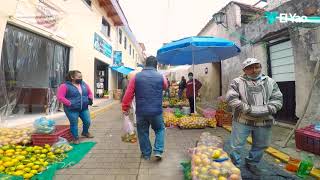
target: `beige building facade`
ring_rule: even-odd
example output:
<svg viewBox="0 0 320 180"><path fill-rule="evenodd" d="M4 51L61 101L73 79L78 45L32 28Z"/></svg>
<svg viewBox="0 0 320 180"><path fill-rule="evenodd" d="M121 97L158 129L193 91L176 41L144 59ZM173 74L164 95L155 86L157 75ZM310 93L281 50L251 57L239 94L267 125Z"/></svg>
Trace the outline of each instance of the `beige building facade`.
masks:
<svg viewBox="0 0 320 180"><path fill-rule="evenodd" d="M55 102L56 89L63 80L67 71L76 69L81 71L85 82L89 85L96 96L98 88L98 83L102 83L103 91L112 91L119 88L119 81L122 76L112 67L124 66L128 68L134 69L143 62L143 53L139 44L130 28L123 12L120 6L116 0L85 0L75 1L53 0L31 0L9 1L1 0L0 17L0 45L1 59L0 80L1 84L0 93L2 98L0 98L0 114L3 116L9 116L16 112L18 107L33 106L27 110L34 112L34 107L40 106L54 111L58 108ZM31 100L24 97L18 98L22 95L27 96L33 96L38 95L39 97ZM124 39L126 39L127 48L124 47Z"/></svg>

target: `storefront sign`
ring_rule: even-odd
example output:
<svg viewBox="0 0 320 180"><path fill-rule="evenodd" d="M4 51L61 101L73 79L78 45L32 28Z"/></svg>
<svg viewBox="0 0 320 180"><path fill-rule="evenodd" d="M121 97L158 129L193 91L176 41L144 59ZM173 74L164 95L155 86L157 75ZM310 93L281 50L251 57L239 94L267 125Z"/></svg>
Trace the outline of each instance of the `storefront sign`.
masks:
<svg viewBox="0 0 320 180"><path fill-rule="evenodd" d="M100 36L96 33L94 35L94 48L98 51L105 55L107 57L111 58L112 54L112 47Z"/></svg>
<svg viewBox="0 0 320 180"><path fill-rule="evenodd" d="M120 66L122 63L122 51L114 51L113 58L113 64L117 66Z"/></svg>
<svg viewBox="0 0 320 180"><path fill-rule="evenodd" d="M65 12L55 4L53 3L49 0L19 0L17 4L16 18L27 23L44 28L45 28L51 31L57 31L59 22L64 18Z"/></svg>

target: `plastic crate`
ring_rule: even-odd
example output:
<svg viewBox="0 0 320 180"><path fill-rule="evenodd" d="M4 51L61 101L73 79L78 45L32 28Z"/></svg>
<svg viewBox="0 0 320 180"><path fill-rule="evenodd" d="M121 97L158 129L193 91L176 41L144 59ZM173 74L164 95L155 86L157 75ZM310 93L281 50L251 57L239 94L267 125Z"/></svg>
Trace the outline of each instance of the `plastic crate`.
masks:
<svg viewBox="0 0 320 180"><path fill-rule="evenodd" d="M218 124L216 125L221 127L227 125L227 126L231 126L232 124L232 115L231 113L219 110L218 110L215 115L217 123Z"/></svg>
<svg viewBox="0 0 320 180"><path fill-rule="evenodd" d="M31 139L32 137L32 144L35 145L42 146L46 144L52 145L57 142L58 142L59 137L62 137L70 141L74 138L73 137L70 131L70 126L68 125L56 125L56 127L55 132L54 132L50 134L32 134Z"/></svg>
<svg viewBox="0 0 320 180"><path fill-rule="evenodd" d="M320 155L320 132L318 132L314 129L314 125L309 125L309 126L295 130L295 136L296 148L299 149L310 152L315 154Z"/></svg>

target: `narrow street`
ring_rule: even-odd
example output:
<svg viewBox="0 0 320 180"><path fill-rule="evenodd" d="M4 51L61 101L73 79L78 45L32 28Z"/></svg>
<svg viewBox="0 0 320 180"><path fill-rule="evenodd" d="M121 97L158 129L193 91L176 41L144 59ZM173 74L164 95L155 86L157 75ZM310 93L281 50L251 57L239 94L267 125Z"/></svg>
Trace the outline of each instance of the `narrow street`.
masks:
<svg viewBox="0 0 320 180"><path fill-rule="evenodd" d="M221 128L209 128L197 130L166 129L166 149L163 160L160 162L141 160L138 144L130 144L122 142L120 137L122 124L121 114L118 102L110 107L107 111L100 114L92 121L91 132L96 136L92 140L97 142L96 146L90 152L80 163L70 168L58 171L55 180L88 180L92 179L111 180L155 180L159 179L174 180L183 180L183 174L181 169L180 162L190 159L186 149L195 146L197 140L202 132L207 131L223 138L226 143L229 136L229 132ZM266 169L270 169L270 176L263 177L262 179L270 179L274 180L281 179L296 179L288 174L282 171L274 163L274 158L266 154L264 158L266 160L261 163ZM256 178L246 171L241 168L243 179L254 179ZM153 132L150 131L153 138L154 136ZM226 145L226 150L229 150Z"/></svg>

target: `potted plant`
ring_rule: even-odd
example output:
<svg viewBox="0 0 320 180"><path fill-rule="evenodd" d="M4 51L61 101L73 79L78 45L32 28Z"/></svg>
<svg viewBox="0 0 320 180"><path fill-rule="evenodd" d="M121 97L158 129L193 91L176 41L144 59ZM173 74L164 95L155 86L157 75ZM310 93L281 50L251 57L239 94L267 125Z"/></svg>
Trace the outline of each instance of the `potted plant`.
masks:
<svg viewBox="0 0 320 180"><path fill-rule="evenodd" d="M108 90L104 90L104 98L108 99L109 98L109 94Z"/></svg>

